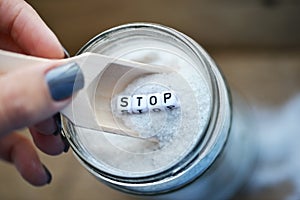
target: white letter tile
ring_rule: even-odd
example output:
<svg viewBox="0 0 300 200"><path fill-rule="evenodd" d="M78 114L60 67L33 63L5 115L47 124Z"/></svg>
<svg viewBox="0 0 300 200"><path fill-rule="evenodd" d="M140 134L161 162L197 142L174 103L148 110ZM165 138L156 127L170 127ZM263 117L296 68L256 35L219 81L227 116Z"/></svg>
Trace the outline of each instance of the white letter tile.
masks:
<svg viewBox="0 0 300 200"><path fill-rule="evenodd" d="M147 96L145 95L133 95L132 100L132 109L133 113L143 113L148 111L147 104Z"/></svg>
<svg viewBox="0 0 300 200"><path fill-rule="evenodd" d="M117 103L117 109L119 113L132 113L131 98L131 96L121 95L123 96L118 96Z"/></svg>
<svg viewBox="0 0 300 200"><path fill-rule="evenodd" d="M162 93L162 106L167 110L171 110L175 108L178 108L179 106L179 102L174 92L170 91L166 91Z"/></svg>
<svg viewBox="0 0 300 200"><path fill-rule="evenodd" d="M149 110L154 112L158 112L162 110L162 106L161 99L162 95L159 93L155 93L153 94L149 94L147 97L147 102L148 108Z"/></svg>

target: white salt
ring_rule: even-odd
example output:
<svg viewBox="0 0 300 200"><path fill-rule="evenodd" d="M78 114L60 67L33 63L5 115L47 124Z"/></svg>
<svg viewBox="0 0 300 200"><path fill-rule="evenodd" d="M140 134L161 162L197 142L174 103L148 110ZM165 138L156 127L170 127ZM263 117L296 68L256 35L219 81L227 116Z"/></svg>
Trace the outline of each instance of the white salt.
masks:
<svg viewBox="0 0 300 200"><path fill-rule="evenodd" d="M159 74L153 74L141 77L129 84L124 91L112 98L112 108L116 120L131 129L135 130L144 137L154 137L158 139L159 143L144 140L105 133L100 134L99 132L91 130L83 130L78 133L82 146L88 153L89 161L98 168L105 171L116 175L132 177L149 175L163 171L173 166L186 156L196 144L203 133L209 120L211 108L211 95L208 83L201 71L202 66L185 57L179 56L181 52L171 52L160 49L139 49L141 50L123 54L121 58L129 60L133 60L150 64L169 66L173 66L179 70L173 73ZM126 95L158 93L168 90L174 91L180 102L180 107L173 110L161 112L149 112L141 114L121 114L117 112L116 102L118 95Z"/></svg>

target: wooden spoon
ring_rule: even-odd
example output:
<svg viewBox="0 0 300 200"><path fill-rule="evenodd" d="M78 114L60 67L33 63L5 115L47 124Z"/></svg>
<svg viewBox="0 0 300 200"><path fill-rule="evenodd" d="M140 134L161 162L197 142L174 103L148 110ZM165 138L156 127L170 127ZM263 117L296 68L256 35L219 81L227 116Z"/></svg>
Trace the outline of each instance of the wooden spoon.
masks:
<svg viewBox="0 0 300 200"><path fill-rule="evenodd" d="M114 118L111 107L111 97L116 93L115 86L118 85L118 90L125 89L129 83L138 77L153 73L167 73L175 70L167 67L151 65L129 61L88 52L80 55L62 60L62 62L75 62L79 64L83 73L85 81L85 87L72 97L72 102L60 112L64 116L76 126L89 129L138 138L145 139L136 132L118 122ZM44 64L54 60L31 56L0 50L0 72L4 73L28 66ZM98 111L100 106L101 112L96 113L95 109L96 105ZM99 89L100 84L101 91L96 94Z"/></svg>

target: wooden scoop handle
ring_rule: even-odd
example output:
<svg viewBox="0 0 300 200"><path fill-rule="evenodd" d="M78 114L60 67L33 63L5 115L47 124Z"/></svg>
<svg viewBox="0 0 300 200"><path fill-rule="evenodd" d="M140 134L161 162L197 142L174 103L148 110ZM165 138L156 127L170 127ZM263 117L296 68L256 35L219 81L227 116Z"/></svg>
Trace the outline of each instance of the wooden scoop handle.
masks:
<svg viewBox="0 0 300 200"><path fill-rule="evenodd" d="M123 81L124 87L125 89L126 85L135 78L142 74L156 73L161 72L170 72L175 70L169 68L122 60L94 53L85 53L74 57L61 60L63 62L77 62L81 68L85 79L85 86L78 94L72 97L72 102L60 112L66 117L76 126L96 130L122 135L140 138L138 133L135 132L116 123L113 117L111 108L109 106L113 88L113 84L117 81L119 77L115 75L124 70L124 73L130 74L127 81ZM29 66L45 64L54 60L26 55L0 50L0 72L8 72ZM99 120L95 114L94 95L89 91L95 91L98 83L104 84L108 86L101 92L101 96L104 96L99 101L101 107L101 116ZM100 75L106 69L105 77L102 82L98 80ZM111 66L109 70L106 70L108 66Z"/></svg>

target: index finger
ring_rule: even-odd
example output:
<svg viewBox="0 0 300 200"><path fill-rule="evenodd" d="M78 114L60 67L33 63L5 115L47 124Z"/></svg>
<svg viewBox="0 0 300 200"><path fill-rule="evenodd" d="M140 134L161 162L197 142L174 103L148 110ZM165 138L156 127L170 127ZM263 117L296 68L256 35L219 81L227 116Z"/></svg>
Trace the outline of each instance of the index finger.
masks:
<svg viewBox="0 0 300 200"><path fill-rule="evenodd" d="M59 41L55 35L43 21L34 9L28 4L22 0L0 0L0 32L10 35L11 39L26 53L32 55L41 57L54 58L63 58L64 54L63 49Z"/></svg>

